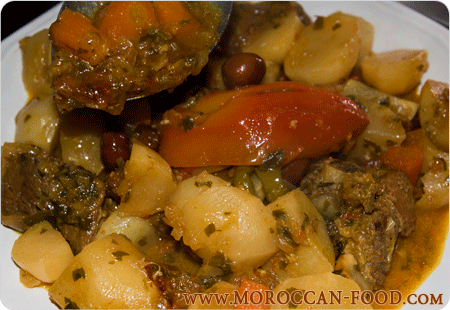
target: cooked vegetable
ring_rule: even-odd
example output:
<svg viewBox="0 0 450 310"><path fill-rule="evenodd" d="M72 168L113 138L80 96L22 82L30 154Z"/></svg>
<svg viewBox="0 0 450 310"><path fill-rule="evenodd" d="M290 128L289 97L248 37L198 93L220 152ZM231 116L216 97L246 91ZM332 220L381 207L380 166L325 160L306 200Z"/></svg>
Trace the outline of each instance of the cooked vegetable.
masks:
<svg viewBox="0 0 450 310"><path fill-rule="evenodd" d="M198 176L192 177L180 183L176 190L171 197L169 203L165 209L166 221L173 228L172 235L177 240L183 238L183 242L194 250L208 264L231 270L239 270L258 267L277 251L275 231L275 221L268 210L259 199L248 192L232 186L228 182L202 171Z"/></svg>
<svg viewBox="0 0 450 310"><path fill-rule="evenodd" d="M392 110L401 121L406 123L411 122L416 115L419 109L419 103L409 100L404 99L381 92L371 87L364 84L364 83L353 80L348 80L344 87L343 93L351 98L353 98L356 100L361 99L360 105L365 108L364 102L368 100L372 102L377 102L381 105L388 107Z"/></svg>
<svg viewBox="0 0 450 310"><path fill-rule="evenodd" d="M97 65L103 61L109 53L110 49L110 43L104 34L92 24L92 19L78 12L75 12L69 9L65 9L56 22L52 24L49 30L50 38L51 42L58 47L69 50L70 52L87 61L93 66Z"/></svg>
<svg viewBox="0 0 450 310"><path fill-rule="evenodd" d="M362 134L357 137L355 145L351 150L348 156L358 161L368 161L377 157L388 150L390 146L401 144L406 137L406 133L401 121L401 118L390 109L390 101L389 97L385 97L377 91L361 83L350 79L345 85L342 94L355 100L370 119L370 123ZM417 107L417 104L411 102L410 108Z"/></svg>
<svg viewBox="0 0 450 310"><path fill-rule="evenodd" d="M421 125L428 137L440 150L448 152L449 148L449 88L448 84L431 80L427 80L421 90L420 97L420 105L419 116Z"/></svg>
<svg viewBox="0 0 450 310"><path fill-rule="evenodd" d="M424 155L420 147L413 145L403 146L397 145L389 148L387 152L383 153L381 157L381 163L385 165L393 167L399 170L403 171L407 174L409 179L413 185L415 185L419 176L422 165Z"/></svg>
<svg viewBox="0 0 450 310"><path fill-rule="evenodd" d="M292 6L290 9L274 21L272 27L256 33L242 49L243 52L256 54L262 58L265 62L273 62L277 64L282 64L293 43L302 27L301 21L299 16Z"/></svg>
<svg viewBox="0 0 450 310"><path fill-rule="evenodd" d="M50 78L48 73L50 62L51 64L50 55L51 45L48 36L48 29L44 29L31 36L26 37L19 41L21 52L22 50L22 61L23 67L28 69L22 71L22 78L25 88L31 99L41 94L52 93Z"/></svg>
<svg viewBox="0 0 450 310"><path fill-rule="evenodd" d="M16 118L16 128L15 141L21 143L29 143L39 147L50 153L53 151L58 141L60 124L61 124L60 117L55 104L53 103L53 94L45 95L42 94L32 100L20 110Z"/></svg>
<svg viewBox="0 0 450 310"><path fill-rule="evenodd" d="M421 148L423 155L423 163L421 169L421 174L424 174L419 178L418 185L419 192L418 195L419 200L415 203L417 208L426 209L437 209L443 207L448 206L449 200L449 153L439 150L427 136L422 128L409 133L405 142L406 145L413 145L418 146Z"/></svg>
<svg viewBox="0 0 450 310"><path fill-rule="evenodd" d="M132 41L136 41L140 39L146 31L157 24L155 13L152 3L144 1L113 1L101 10L97 22L97 27L101 33L106 35L113 40L117 40L122 36L127 39Z"/></svg>
<svg viewBox="0 0 450 310"><path fill-rule="evenodd" d="M182 1L157 1L153 2L154 8L156 12L158 20L163 27L170 33L174 36L179 36L188 35L194 33L200 29L200 24L192 15L186 7Z"/></svg>
<svg viewBox="0 0 450 310"><path fill-rule="evenodd" d="M119 208L120 216L131 216L146 217L161 211L165 207L170 195L175 189L177 184L174 178L172 170L165 160L156 152L140 143L136 141L133 144L131 155L125 166L125 178L120 185L117 191L122 199Z"/></svg>
<svg viewBox="0 0 450 310"><path fill-rule="evenodd" d="M393 50L376 54L368 55L361 60L361 64L362 74L365 82L379 90L388 94L395 95L405 94L411 91L420 83L423 73L427 71L429 65L427 60L428 54L426 50Z"/></svg>
<svg viewBox="0 0 450 310"><path fill-rule="evenodd" d="M330 272L288 279L284 281L275 288L274 293L276 294L283 291L290 294L289 302L284 303L287 297L286 295L275 304L274 309L341 309L371 309L371 306L361 299L361 290L356 283L352 280ZM357 295L359 298L354 300L350 297ZM337 295L338 291L341 298ZM334 298L339 298L338 301Z"/></svg>
<svg viewBox="0 0 450 310"><path fill-rule="evenodd" d="M133 216L120 216L118 211L114 211L102 224L94 240L96 240L112 234L120 234L124 235L139 248L140 251L144 253L148 249L156 243L159 237L158 236L155 229L148 220Z"/></svg>
<svg viewBox="0 0 450 310"><path fill-rule="evenodd" d="M361 44L360 32L358 22L350 16L338 12L326 17L319 16L314 23L302 29L299 34L294 44L285 59L284 64L285 72L289 79L299 82L316 85L323 85L337 83L342 79L347 78L357 61Z"/></svg>
<svg viewBox="0 0 450 310"><path fill-rule="evenodd" d="M266 70L266 66L264 60L256 54L250 53L240 53L226 60L222 67L222 71L223 81L228 89L235 89L251 85L255 85L260 84L264 77Z"/></svg>
<svg viewBox="0 0 450 310"><path fill-rule="evenodd" d="M164 300L155 282L147 276L145 269L146 262L143 255L127 238L122 235L113 234L93 242L86 246L81 253L76 256L72 262L52 286L49 291L50 298L61 308L72 309L132 309L157 308L159 304L164 304Z"/></svg>
<svg viewBox="0 0 450 310"><path fill-rule="evenodd" d="M448 206L449 202L449 160L448 153L441 152L439 157L437 157L435 163L426 174L419 179L419 184L421 184L423 193L420 199L416 203L416 207L422 209L436 209Z"/></svg>
<svg viewBox="0 0 450 310"><path fill-rule="evenodd" d="M350 140L360 134L368 124L368 120L362 111L350 100L326 90L291 82L281 82L249 87L240 90L224 92L216 92L201 98L197 104L189 108L180 108L166 112L166 118L163 122L161 142L159 153L173 167L193 167L219 165L259 165L266 159L269 153L282 150L286 155L284 164L294 159L318 156L339 150Z"/></svg>
<svg viewBox="0 0 450 310"><path fill-rule="evenodd" d="M373 53L372 48L374 39L375 31L374 26L366 20L361 17L353 15L345 14L344 15L354 18L358 24L359 29L360 33L361 42L357 65L360 65L361 61L364 57Z"/></svg>
<svg viewBox="0 0 450 310"><path fill-rule="evenodd" d="M64 270L72 261L74 256L69 245L60 232L56 231L49 222L44 221L35 225L28 230L16 240L11 252L11 256L15 263L42 282L47 283L53 283L61 274Z"/></svg>
<svg viewBox="0 0 450 310"><path fill-rule="evenodd" d="M296 189L279 198L267 206L270 211L277 221L277 233L279 240L279 246L288 256L288 263L283 269L284 275L280 275L283 279L324 272L331 272L334 270L335 256L333 246L328 235L325 221L308 198L298 189Z"/></svg>
<svg viewBox="0 0 450 310"><path fill-rule="evenodd" d="M96 124L89 123L88 118L83 118L83 114L81 113L78 115L68 115L61 120L60 141L62 160L66 163L74 163L98 175L105 167L102 161L101 154L102 145L101 134L101 129Z"/></svg>

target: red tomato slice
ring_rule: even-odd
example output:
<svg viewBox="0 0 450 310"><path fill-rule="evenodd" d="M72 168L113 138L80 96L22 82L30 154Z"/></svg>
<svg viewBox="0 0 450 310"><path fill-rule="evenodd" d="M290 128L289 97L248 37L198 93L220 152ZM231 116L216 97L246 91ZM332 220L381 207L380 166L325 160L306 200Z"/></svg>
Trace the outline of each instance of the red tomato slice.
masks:
<svg viewBox="0 0 450 310"><path fill-rule="evenodd" d="M354 102L347 98L327 90L292 82L278 82L276 83L248 87L239 91L219 92L203 97L195 107L184 112L208 112L200 118L204 121L186 132L177 124L170 122L162 128L160 154L172 167L193 167L223 165L260 165L271 152L282 150L286 153L285 164L296 158L311 158L337 151L353 138L361 133L369 125L369 120Z"/></svg>

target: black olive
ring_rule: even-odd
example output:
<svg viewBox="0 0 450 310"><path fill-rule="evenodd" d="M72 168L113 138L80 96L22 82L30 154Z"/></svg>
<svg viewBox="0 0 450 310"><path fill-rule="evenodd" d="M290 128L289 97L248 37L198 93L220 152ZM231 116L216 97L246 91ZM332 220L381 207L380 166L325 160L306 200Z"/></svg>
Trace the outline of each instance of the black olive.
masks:
<svg viewBox="0 0 450 310"><path fill-rule="evenodd" d="M241 53L231 57L223 64L222 69L222 75L224 83L228 89L235 89L245 87L251 85L255 85L260 84L265 74L266 70L266 65L263 59L257 55L252 53Z"/></svg>
<svg viewBox="0 0 450 310"><path fill-rule="evenodd" d="M102 136L102 143L101 150L102 160L104 164L108 169L113 170L117 168L119 159L126 161L129 159L130 155L129 143L128 138L126 134L121 132L104 132Z"/></svg>

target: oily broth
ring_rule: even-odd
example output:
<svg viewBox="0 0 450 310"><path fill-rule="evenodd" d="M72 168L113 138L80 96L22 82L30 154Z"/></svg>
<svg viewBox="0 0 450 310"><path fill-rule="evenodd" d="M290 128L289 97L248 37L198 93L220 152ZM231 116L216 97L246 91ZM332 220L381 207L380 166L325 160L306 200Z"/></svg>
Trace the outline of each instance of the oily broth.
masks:
<svg viewBox="0 0 450 310"><path fill-rule="evenodd" d="M397 248L393 255L392 263L390 272L386 275L386 281L383 290L386 291L397 290L401 292L403 299L398 305L392 305L388 303L384 305L374 304L372 306L378 309L382 309L401 308L406 300L407 295L415 292L419 287L437 267L441 261L449 228L449 207L443 207L436 210L416 210L416 229L408 238L399 238L397 242ZM432 292L437 295L443 292Z"/></svg>

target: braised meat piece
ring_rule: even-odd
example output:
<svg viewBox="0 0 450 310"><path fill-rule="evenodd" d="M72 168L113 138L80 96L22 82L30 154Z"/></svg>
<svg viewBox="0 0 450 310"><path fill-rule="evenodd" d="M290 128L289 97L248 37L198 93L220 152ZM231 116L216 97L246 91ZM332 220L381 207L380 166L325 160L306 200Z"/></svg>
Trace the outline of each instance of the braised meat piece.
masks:
<svg viewBox="0 0 450 310"><path fill-rule="evenodd" d="M392 255L398 235L407 236L414 230L415 224L413 190L406 173L385 167L360 167L354 163L329 158L331 159L321 160L314 164L306 177L302 180L300 187L311 200L327 222L330 237L334 245L337 259L335 270L354 279L362 289L376 289L383 285L386 274L390 268Z"/></svg>
<svg viewBox="0 0 450 310"><path fill-rule="evenodd" d="M105 184L92 173L79 166L71 164L64 164L60 160L50 156L39 148L28 144L12 143L5 143L2 149L2 171L1 206L2 224L18 231L23 232L36 223L43 220L48 220L59 230L68 241L74 253L79 253L83 247L91 241L98 229L100 219L104 216L102 208L106 190Z"/></svg>

